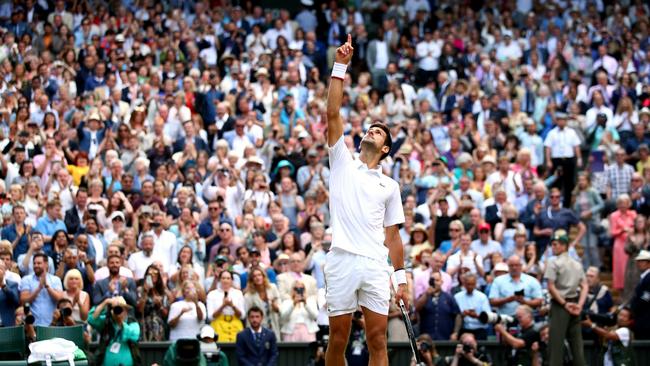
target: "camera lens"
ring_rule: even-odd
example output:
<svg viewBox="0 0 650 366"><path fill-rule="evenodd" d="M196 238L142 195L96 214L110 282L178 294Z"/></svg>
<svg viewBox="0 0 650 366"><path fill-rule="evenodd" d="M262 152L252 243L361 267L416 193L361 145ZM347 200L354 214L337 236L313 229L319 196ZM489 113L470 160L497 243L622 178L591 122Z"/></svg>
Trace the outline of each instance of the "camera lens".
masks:
<svg viewBox="0 0 650 366"><path fill-rule="evenodd" d="M72 315L72 309L67 307L62 309L61 308L61 313L64 317L68 317Z"/></svg>
<svg viewBox="0 0 650 366"><path fill-rule="evenodd" d="M30 315L26 315L24 320L26 324L31 325L35 323L35 317L33 315L29 314Z"/></svg>
<svg viewBox="0 0 650 366"><path fill-rule="evenodd" d="M119 306L112 308L112 311L114 315L119 315L124 311L123 307Z"/></svg>

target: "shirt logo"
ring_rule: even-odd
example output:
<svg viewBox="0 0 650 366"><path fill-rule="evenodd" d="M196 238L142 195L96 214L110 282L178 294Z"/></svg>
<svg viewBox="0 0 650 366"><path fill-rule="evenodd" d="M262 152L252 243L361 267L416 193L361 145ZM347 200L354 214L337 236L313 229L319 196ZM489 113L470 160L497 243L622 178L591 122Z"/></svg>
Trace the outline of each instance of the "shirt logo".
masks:
<svg viewBox="0 0 650 366"><path fill-rule="evenodd" d="M380 186L384 188L385 188L385 185L383 183L379 183Z"/></svg>

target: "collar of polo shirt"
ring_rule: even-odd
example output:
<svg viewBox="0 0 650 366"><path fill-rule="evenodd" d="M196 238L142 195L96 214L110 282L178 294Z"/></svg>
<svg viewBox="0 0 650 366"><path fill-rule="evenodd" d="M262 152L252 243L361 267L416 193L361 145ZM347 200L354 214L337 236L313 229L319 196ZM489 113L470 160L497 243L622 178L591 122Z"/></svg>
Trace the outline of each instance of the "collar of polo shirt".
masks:
<svg viewBox="0 0 650 366"><path fill-rule="evenodd" d="M367 165L359 160L359 164L358 169L362 171L367 171L370 173L374 174L379 177L381 177L382 171L381 166L379 165L374 169L369 169Z"/></svg>

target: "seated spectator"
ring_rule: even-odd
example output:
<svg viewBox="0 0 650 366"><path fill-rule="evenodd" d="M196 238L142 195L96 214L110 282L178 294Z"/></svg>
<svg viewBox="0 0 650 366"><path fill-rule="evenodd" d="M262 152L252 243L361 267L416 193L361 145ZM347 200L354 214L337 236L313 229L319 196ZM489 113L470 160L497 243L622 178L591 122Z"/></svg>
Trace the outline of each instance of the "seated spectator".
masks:
<svg viewBox="0 0 650 366"><path fill-rule="evenodd" d="M164 284L162 275L158 266L151 264L145 272L144 279L141 285L137 287L138 299L136 305L136 310L141 320L141 329L142 339L146 341L161 341L166 339L167 327L167 321L169 309L169 305L173 300L169 292Z"/></svg>
<svg viewBox="0 0 650 366"><path fill-rule="evenodd" d="M221 272L219 276L219 288L213 290L208 293L207 300L207 309L208 319L215 332L220 335L221 342L234 342L238 333L243 329L242 317L245 313L245 304L243 295L241 291L233 287L233 274L227 270Z"/></svg>
<svg viewBox="0 0 650 366"><path fill-rule="evenodd" d="M57 200L52 200L47 203L46 208L46 215L38 219L37 223L34 229L42 234L44 238L44 241L49 243L52 239L54 234L57 230L62 230L67 233L67 229L65 224L61 218L61 203Z"/></svg>
<svg viewBox="0 0 650 366"><path fill-rule="evenodd" d="M172 299L177 300L183 296L182 284L187 281L194 283L199 301L206 302L206 293L202 285L198 275L194 269L190 264L185 264L177 274L176 278L172 280L167 281L167 286L171 291Z"/></svg>
<svg viewBox="0 0 650 366"><path fill-rule="evenodd" d="M57 269L56 274L60 279L64 280L68 272L74 269L78 271L82 278L82 289L88 293L92 292L92 285L96 279L92 261L87 258L85 252L81 252L82 258L80 258L79 251L76 246L70 246L65 249L63 260Z"/></svg>
<svg viewBox="0 0 650 366"><path fill-rule="evenodd" d="M280 310L282 340L286 342L311 342L316 340L316 333L319 329L316 321L318 314L318 308L316 300L316 296L307 294L305 285L299 280L294 282L290 299L283 300L281 305Z"/></svg>
<svg viewBox="0 0 650 366"><path fill-rule="evenodd" d="M172 303L169 309L168 322L170 329L169 341L173 341L184 338L191 338L198 333L206 316L206 309L204 303L199 301L198 296L197 289L192 281L186 281L182 283L183 298Z"/></svg>
<svg viewBox="0 0 650 366"><path fill-rule="evenodd" d="M143 279L146 271L149 267L155 260L152 254L154 246L154 241L153 236L145 234L142 237L140 241L141 251L131 254L128 261L128 265L133 274L134 279L139 281L139 280Z"/></svg>

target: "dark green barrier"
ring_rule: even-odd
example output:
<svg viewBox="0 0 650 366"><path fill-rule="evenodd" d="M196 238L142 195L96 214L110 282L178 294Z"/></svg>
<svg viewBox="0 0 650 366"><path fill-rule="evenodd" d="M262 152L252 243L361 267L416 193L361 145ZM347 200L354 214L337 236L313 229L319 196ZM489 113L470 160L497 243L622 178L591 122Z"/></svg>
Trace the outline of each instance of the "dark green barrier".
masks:
<svg viewBox="0 0 650 366"><path fill-rule="evenodd" d="M279 343L279 366L305 366L313 353L313 349L309 347L309 343ZM156 362L161 364L169 344L168 342L148 342L139 344L143 360L146 366ZM389 343L389 365L409 365L411 356L410 343ZM494 341L480 342L480 344L492 358L494 365L505 365L507 354L503 345ZM636 353L637 366L650 365L650 341L635 341L633 343ZM589 365L598 365L599 354L591 341L585 341L585 356ZM435 342L438 353L444 356L453 355L456 346L456 342ZM235 351L235 343L219 345L228 357L231 365L237 365ZM93 345L93 349L97 346Z"/></svg>

